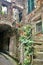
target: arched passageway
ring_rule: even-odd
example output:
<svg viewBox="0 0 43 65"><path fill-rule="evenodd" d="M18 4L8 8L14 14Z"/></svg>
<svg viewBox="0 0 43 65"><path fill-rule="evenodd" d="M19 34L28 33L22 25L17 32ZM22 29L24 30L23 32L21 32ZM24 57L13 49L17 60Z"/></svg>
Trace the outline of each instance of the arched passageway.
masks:
<svg viewBox="0 0 43 65"><path fill-rule="evenodd" d="M10 39L11 27L10 26L5 24L1 24L0 27L0 51L9 51L9 47Z"/></svg>
<svg viewBox="0 0 43 65"><path fill-rule="evenodd" d="M18 47L19 44L18 39L19 38L16 28L14 28L7 24L0 24L0 52L7 52L12 56L17 58L17 60L19 56Z"/></svg>

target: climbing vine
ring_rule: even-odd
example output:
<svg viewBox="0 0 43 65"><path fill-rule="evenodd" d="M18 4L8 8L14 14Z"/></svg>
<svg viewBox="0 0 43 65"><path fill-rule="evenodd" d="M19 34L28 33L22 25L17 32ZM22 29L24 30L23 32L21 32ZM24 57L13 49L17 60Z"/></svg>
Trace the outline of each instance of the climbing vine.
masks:
<svg viewBox="0 0 43 65"><path fill-rule="evenodd" d="M25 48L24 54L25 58L24 59L24 64L22 65L31 65L31 60L32 62L31 56L32 58L33 50L34 50L32 45L33 45L32 35L32 31L31 26L28 25L24 26L18 30L20 30L20 34L19 41L22 42L20 43L24 45L24 50Z"/></svg>

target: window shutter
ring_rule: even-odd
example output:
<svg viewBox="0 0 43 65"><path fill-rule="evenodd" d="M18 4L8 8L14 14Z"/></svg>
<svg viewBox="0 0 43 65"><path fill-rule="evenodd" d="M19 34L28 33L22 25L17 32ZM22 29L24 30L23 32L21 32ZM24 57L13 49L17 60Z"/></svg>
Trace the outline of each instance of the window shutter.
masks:
<svg viewBox="0 0 43 65"><path fill-rule="evenodd" d="M28 13L30 13L34 8L34 0L28 0Z"/></svg>

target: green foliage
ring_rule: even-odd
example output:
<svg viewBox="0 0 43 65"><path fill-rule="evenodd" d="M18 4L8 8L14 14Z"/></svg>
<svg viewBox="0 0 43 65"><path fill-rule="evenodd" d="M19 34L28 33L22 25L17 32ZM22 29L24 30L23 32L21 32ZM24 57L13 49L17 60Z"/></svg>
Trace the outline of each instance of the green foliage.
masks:
<svg viewBox="0 0 43 65"><path fill-rule="evenodd" d="M30 65L30 62L29 58L25 58L24 61L24 65Z"/></svg>
<svg viewBox="0 0 43 65"><path fill-rule="evenodd" d="M0 14L4 15L4 12L0 11Z"/></svg>
<svg viewBox="0 0 43 65"><path fill-rule="evenodd" d="M31 26L25 25L27 26L24 26L20 29L24 32L22 33L24 34L20 35L19 41L24 45L25 49L24 55L27 56L32 55L34 50L32 46L33 44L32 35L32 31ZM30 65L29 62L30 60L26 58L25 60L24 58L24 65Z"/></svg>

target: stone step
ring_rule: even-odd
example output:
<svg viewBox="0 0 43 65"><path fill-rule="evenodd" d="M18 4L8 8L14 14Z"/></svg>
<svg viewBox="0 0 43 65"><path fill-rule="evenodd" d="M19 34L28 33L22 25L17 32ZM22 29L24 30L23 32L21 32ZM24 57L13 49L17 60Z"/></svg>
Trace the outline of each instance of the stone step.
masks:
<svg viewBox="0 0 43 65"><path fill-rule="evenodd" d="M43 45L37 45L35 46L34 47L35 51L43 52Z"/></svg>
<svg viewBox="0 0 43 65"><path fill-rule="evenodd" d="M36 58L41 59L43 59L43 52L37 52L36 57Z"/></svg>
<svg viewBox="0 0 43 65"><path fill-rule="evenodd" d="M43 65L43 44L41 45L35 45L34 47L34 51L35 59L33 59L33 65Z"/></svg>
<svg viewBox="0 0 43 65"><path fill-rule="evenodd" d="M34 59L33 61L33 65L43 65L43 59Z"/></svg>

